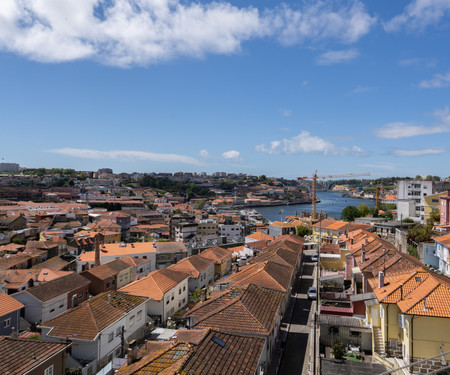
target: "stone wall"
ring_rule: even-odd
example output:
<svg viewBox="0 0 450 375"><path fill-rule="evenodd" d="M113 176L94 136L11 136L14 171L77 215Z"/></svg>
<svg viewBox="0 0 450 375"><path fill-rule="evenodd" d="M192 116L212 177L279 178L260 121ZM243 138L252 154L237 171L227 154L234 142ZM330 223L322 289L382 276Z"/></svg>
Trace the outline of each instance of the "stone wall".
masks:
<svg viewBox="0 0 450 375"><path fill-rule="evenodd" d="M445 366L442 363L440 358L436 358L434 359L430 359L417 365L413 366L412 367L412 373L415 374L426 374L432 371L438 370ZM413 358L412 357L411 362L412 363L423 359L421 358Z"/></svg>

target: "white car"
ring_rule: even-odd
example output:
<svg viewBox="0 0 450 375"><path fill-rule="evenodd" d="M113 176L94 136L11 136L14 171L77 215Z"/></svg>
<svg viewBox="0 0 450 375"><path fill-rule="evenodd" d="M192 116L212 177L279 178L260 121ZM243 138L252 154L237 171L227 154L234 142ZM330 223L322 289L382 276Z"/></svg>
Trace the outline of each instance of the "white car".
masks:
<svg viewBox="0 0 450 375"><path fill-rule="evenodd" d="M313 262L317 262L318 260L318 256L317 254L313 254L311 257L311 261Z"/></svg>
<svg viewBox="0 0 450 375"><path fill-rule="evenodd" d="M307 292L307 295L308 299L312 299L313 300L317 299L317 292L316 288L312 287L310 287Z"/></svg>

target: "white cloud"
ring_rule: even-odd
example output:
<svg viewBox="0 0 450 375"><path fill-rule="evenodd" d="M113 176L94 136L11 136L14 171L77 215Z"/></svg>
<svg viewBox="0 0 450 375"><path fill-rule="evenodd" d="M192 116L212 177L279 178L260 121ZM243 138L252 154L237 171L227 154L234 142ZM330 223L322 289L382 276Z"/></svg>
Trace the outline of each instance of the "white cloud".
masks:
<svg viewBox="0 0 450 375"><path fill-rule="evenodd" d="M415 58L404 59L399 61L398 64L401 66L407 67L411 66L418 67L423 67L421 66L428 68L435 67L437 63L436 59L426 59L414 57Z"/></svg>
<svg viewBox="0 0 450 375"><path fill-rule="evenodd" d="M209 156L209 152L205 149L201 149L199 153L201 157L206 158L210 157Z"/></svg>
<svg viewBox="0 0 450 375"><path fill-rule="evenodd" d="M223 153L222 152L222 157L226 159L234 159L235 161L239 161L241 160L240 156L240 152L235 150L230 150Z"/></svg>
<svg viewBox="0 0 450 375"><path fill-rule="evenodd" d="M159 162L168 162L189 164L196 165L203 165L201 162L194 158L188 156L173 154L154 153L141 151L123 150L104 151L87 149L71 148L62 148L50 150L48 151L55 153L68 156L87 159L117 159L129 161L140 160L147 160Z"/></svg>
<svg viewBox="0 0 450 375"><path fill-rule="evenodd" d="M438 120L437 124L430 126L418 125L402 122L394 122L386 124L382 127L375 130L375 133L378 137L388 139L395 139L411 137L422 135L450 132L450 117L449 108L445 107L444 109L435 111L433 115Z"/></svg>
<svg viewBox="0 0 450 375"><path fill-rule="evenodd" d="M338 147L320 137L311 135L308 131L302 131L300 134L292 138L288 139L277 140L271 141L269 146L262 144L255 146L255 150L259 152L264 152L270 154L289 154L308 153L312 153L328 155L347 154L351 153L359 156L365 154L365 150L355 145L351 150L344 147Z"/></svg>
<svg viewBox="0 0 450 375"><path fill-rule="evenodd" d="M402 13L394 17L384 24L384 29L389 32L393 32L401 30L404 27L410 30L424 30L427 26L438 24L446 15L450 14L450 2L447 0L414 0L409 4L407 5Z"/></svg>
<svg viewBox="0 0 450 375"><path fill-rule="evenodd" d="M122 67L151 64L181 56L201 58L207 54L227 54L239 52L243 42L256 38L272 37L284 44L310 43L330 39L345 43L354 43L369 32L377 20L368 14L363 4L356 0L349 3L320 1L303 3L299 9L292 9L288 5L260 11L253 7L236 7L227 2L214 1L207 3L176 0L66 0L62 2L55 0L0 0L0 50L16 53L40 62L58 62L88 59Z"/></svg>
<svg viewBox="0 0 450 375"><path fill-rule="evenodd" d="M367 92L373 90L373 88L369 87L362 86L358 86L353 90L348 93L349 94L359 94Z"/></svg>
<svg viewBox="0 0 450 375"><path fill-rule="evenodd" d="M429 148L425 149L397 149L393 151L392 152L393 155L397 156L418 157L416 156L434 155L441 154L446 152L448 151L444 148Z"/></svg>
<svg viewBox="0 0 450 375"><path fill-rule="evenodd" d="M341 63L349 62L353 60L359 56L358 50L354 49L349 49L346 50L331 51L324 53L317 58L317 64L322 65L329 65Z"/></svg>
<svg viewBox="0 0 450 375"><path fill-rule="evenodd" d="M450 85L450 72L449 72L445 74L435 74L433 78L430 80L424 80L420 82L419 87L424 88L442 88L449 87Z"/></svg>
<svg viewBox="0 0 450 375"><path fill-rule="evenodd" d="M282 116L287 117L291 117L292 115L292 110L288 109L281 109L280 111Z"/></svg>
<svg viewBox="0 0 450 375"><path fill-rule="evenodd" d="M414 125L402 122L394 122L383 125L385 127L380 128L375 131L376 135L381 138L392 139L396 139L416 136L421 135L441 133L450 131L449 129L441 125L432 126Z"/></svg>

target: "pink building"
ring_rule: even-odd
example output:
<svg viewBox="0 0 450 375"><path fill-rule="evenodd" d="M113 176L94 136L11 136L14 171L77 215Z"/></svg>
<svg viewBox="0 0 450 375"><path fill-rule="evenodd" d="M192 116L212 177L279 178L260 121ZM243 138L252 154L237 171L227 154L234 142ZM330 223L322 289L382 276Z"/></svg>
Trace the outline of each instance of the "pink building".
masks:
<svg viewBox="0 0 450 375"><path fill-rule="evenodd" d="M446 195L440 197L440 225L450 225L450 190L447 190Z"/></svg>

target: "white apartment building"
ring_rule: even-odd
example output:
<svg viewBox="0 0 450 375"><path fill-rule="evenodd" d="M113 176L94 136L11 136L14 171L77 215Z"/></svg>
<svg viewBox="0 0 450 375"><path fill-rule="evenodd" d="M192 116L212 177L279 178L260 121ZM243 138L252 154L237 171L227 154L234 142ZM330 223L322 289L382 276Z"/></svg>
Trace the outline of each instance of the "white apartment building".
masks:
<svg viewBox="0 0 450 375"><path fill-rule="evenodd" d="M439 260L439 270L447 276L450 276L450 261L449 257L450 253L449 248L450 250L450 234L449 234L435 238L436 254Z"/></svg>
<svg viewBox="0 0 450 375"><path fill-rule="evenodd" d="M398 181L397 190L397 219L400 220L410 217L415 221L423 224L425 221L425 197L436 193L450 187L450 182L439 182L427 180L403 180Z"/></svg>

